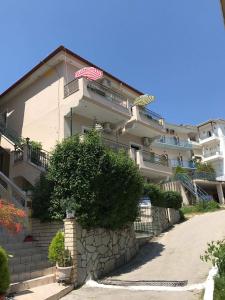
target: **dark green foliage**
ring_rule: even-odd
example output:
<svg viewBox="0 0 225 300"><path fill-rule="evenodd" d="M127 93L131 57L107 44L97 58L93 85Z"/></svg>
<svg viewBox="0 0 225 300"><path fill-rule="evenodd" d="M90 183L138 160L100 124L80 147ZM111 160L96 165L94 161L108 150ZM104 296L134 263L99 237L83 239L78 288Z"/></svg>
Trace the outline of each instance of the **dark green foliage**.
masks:
<svg viewBox="0 0 225 300"><path fill-rule="evenodd" d="M181 194L175 191L164 191L163 194L163 202L165 203L166 207L171 208L177 209L177 210L181 208L182 206L182 198Z"/></svg>
<svg viewBox="0 0 225 300"><path fill-rule="evenodd" d="M158 185L149 183L145 183L144 186L144 195L148 196L150 198L151 202L152 205L155 206L161 207L165 207L162 197L163 192Z"/></svg>
<svg viewBox="0 0 225 300"><path fill-rule="evenodd" d="M225 276L216 276L215 279L214 293L213 298L215 300L224 300L225 298Z"/></svg>
<svg viewBox="0 0 225 300"><path fill-rule="evenodd" d="M188 173L188 170L180 166L177 166L175 169L175 173L174 171L175 175L180 174L184 174L188 175L189 171Z"/></svg>
<svg viewBox="0 0 225 300"><path fill-rule="evenodd" d="M57 145L51 159L49 170L49 175L54 184L54 190L51 204L58 206L60 203L61 211L61 215L57 212L56 218L62 218L66 210L70 211L74 211L78 222L85 228L96 227L110 228L113 229L120 228L135 220L138 210L138 204L143 185L142 178L137 168L132 160L122 151L115 153L111 150L103 146L99 134L93 131L84 136L82 142L78 136L74 136Z"/></svg>
<svg viewBox="0 0 225 300"><path fill-rule="evenodd" d="M201 202L195 205L191 206L185 206L181 208L182 212L187 215L188 214L198 213L211 212L215 211L219 209L221 209L220 208L219 204L215 201L211 200L213 201L209 201Z"/></svg>
<svg viewBox="0 0 225 300"><path fill-rule="evenodd" d="M161 190L159 186L155 184L145 184L144 187L144 195L146 195L150 198L151 202L152 205L155 206L161 207L178 209L181 208L182 204L182 199L181 195L177 192L171 191L165 191Z"/></svg>
<svg viewBox="0 0 225 300"><path fill-rule="evenodd" d="M54 186L53 182L47 178L46 174L42 173L44 174L41 174L40 179L35 185L32 191L32 210L33 208L32 216L36 218L38 218L42 221L47 221L51 219L50 210L50 199L53 192Z"/></svg>
<svg viewBox="0 0 225 300"><path fill-rule="evenodd" d="M8 257L6 252L1 246L0 248L0 295L4 295L9 287L10 281L9 269L8 264Z"/></svg>
<svg viewBox="0 0 225 300"><path fill-rule="evenodd" d="M63 267L71 266L72 264L72 259L70 253L68 249L65 249L64 238L64 234L62 231L58 231L55 236L52 240L49 246L49 250L48 257L51 262L56 264L57 262L58 266Z"/></svg>
<svg viewBox="0 0 225 300"><path fill-rule="evenodd" d="M198 162L197 164L196 162L196 172L199 173L205 173L214 174L215 172L215 171L211 164L207 163Z"/></svg>

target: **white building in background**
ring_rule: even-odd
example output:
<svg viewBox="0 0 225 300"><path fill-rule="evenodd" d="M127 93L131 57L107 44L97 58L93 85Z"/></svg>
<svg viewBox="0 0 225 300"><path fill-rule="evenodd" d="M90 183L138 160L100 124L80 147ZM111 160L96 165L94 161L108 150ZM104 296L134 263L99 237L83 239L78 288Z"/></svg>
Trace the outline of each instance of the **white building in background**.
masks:
<svg viewBox="0 0 225 300"><path fill-rule="evenodd" d="M214 169L216 173L216 179L224 181L225 179L225 120L220 119L216 120L210 120L201 124L197 126L199 139L199 145L201 145L201 152L202 162L210 163Z"/></svg>

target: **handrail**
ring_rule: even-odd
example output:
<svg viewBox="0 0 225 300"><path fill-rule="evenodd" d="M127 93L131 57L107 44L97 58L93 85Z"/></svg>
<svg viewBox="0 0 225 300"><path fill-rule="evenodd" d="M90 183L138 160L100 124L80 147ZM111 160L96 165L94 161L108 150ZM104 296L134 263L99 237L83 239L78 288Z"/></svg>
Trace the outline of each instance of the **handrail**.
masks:
<svg viewBox="0 0 225 300"><path fill-rule="evenodd" d="M169 162L168 158L164 155L160 155L153 152L149 152L144 150L142 150L143 156L143 161L147 161L148 162L162 165L167 166L169 166Z"/></svg>
<svg viewBox="0 0 225 300"><path fill-rule="evenodd" d="M184 174L178 174L174 177L178 180L181 181L186 188L194 195L199 198L203 201L207 201L212 200L212 196L210 195L198 185L196 184L195 183L195 187L191 179L188 175Z"/></svg>
<svg viewBox="0 0 225 300"><path fill-rule="evenodd" d="M79 90L79 84L78 79L75 79L71 81L64 86L64 98L65 98Z"/></svg>

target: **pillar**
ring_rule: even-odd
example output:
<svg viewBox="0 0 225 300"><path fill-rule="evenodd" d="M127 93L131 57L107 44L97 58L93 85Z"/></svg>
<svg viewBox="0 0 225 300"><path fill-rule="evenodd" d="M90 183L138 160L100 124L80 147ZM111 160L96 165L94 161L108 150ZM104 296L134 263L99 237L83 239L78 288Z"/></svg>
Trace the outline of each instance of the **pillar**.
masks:
<svg viewBox="0 0 225 300"><path fill-rule="evenodd" d="M65 219L64 222L64 231L65 245L65 249L67 249L70 251L73 263L73 268L71 281L74 285L76 288L77 284L77 246L76 248L77 242L77 236L76 232L77 224L76 226L76 221L73 217L73 219Z"/></svg>
<svg viewBox="0 0 225 300"><path fill-rule="evenodd" d="M224 195L222 185L223 184L220 183L216 184L217 192L220 204L224 204Z"/></svg>

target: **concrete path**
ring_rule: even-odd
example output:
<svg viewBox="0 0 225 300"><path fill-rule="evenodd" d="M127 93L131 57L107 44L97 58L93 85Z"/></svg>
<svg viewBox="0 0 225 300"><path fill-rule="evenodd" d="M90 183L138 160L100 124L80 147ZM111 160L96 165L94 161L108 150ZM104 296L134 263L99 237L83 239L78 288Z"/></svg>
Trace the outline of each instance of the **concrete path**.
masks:
<svg viewBox="0 0 225 300"><path fill-rule="evenodd" d="M197 216L183 223L176 225L174 228L158 237L143 247L135 259L130 263L113 274L109 279L132 281L149 280L182 281L187 280L189 284L205 282L210 266L200 260L200 255L204 252L207 247L207 242L214 240L225 238L225 211L218 211L220 212L209 213ZM69 300L85 299L111 300L115 299L126 300L150 299L165 300L196 300L200 298L200 291L192 292L164 292L142 291L134 291L84 287L74 292L62 299Z"/></svg>

